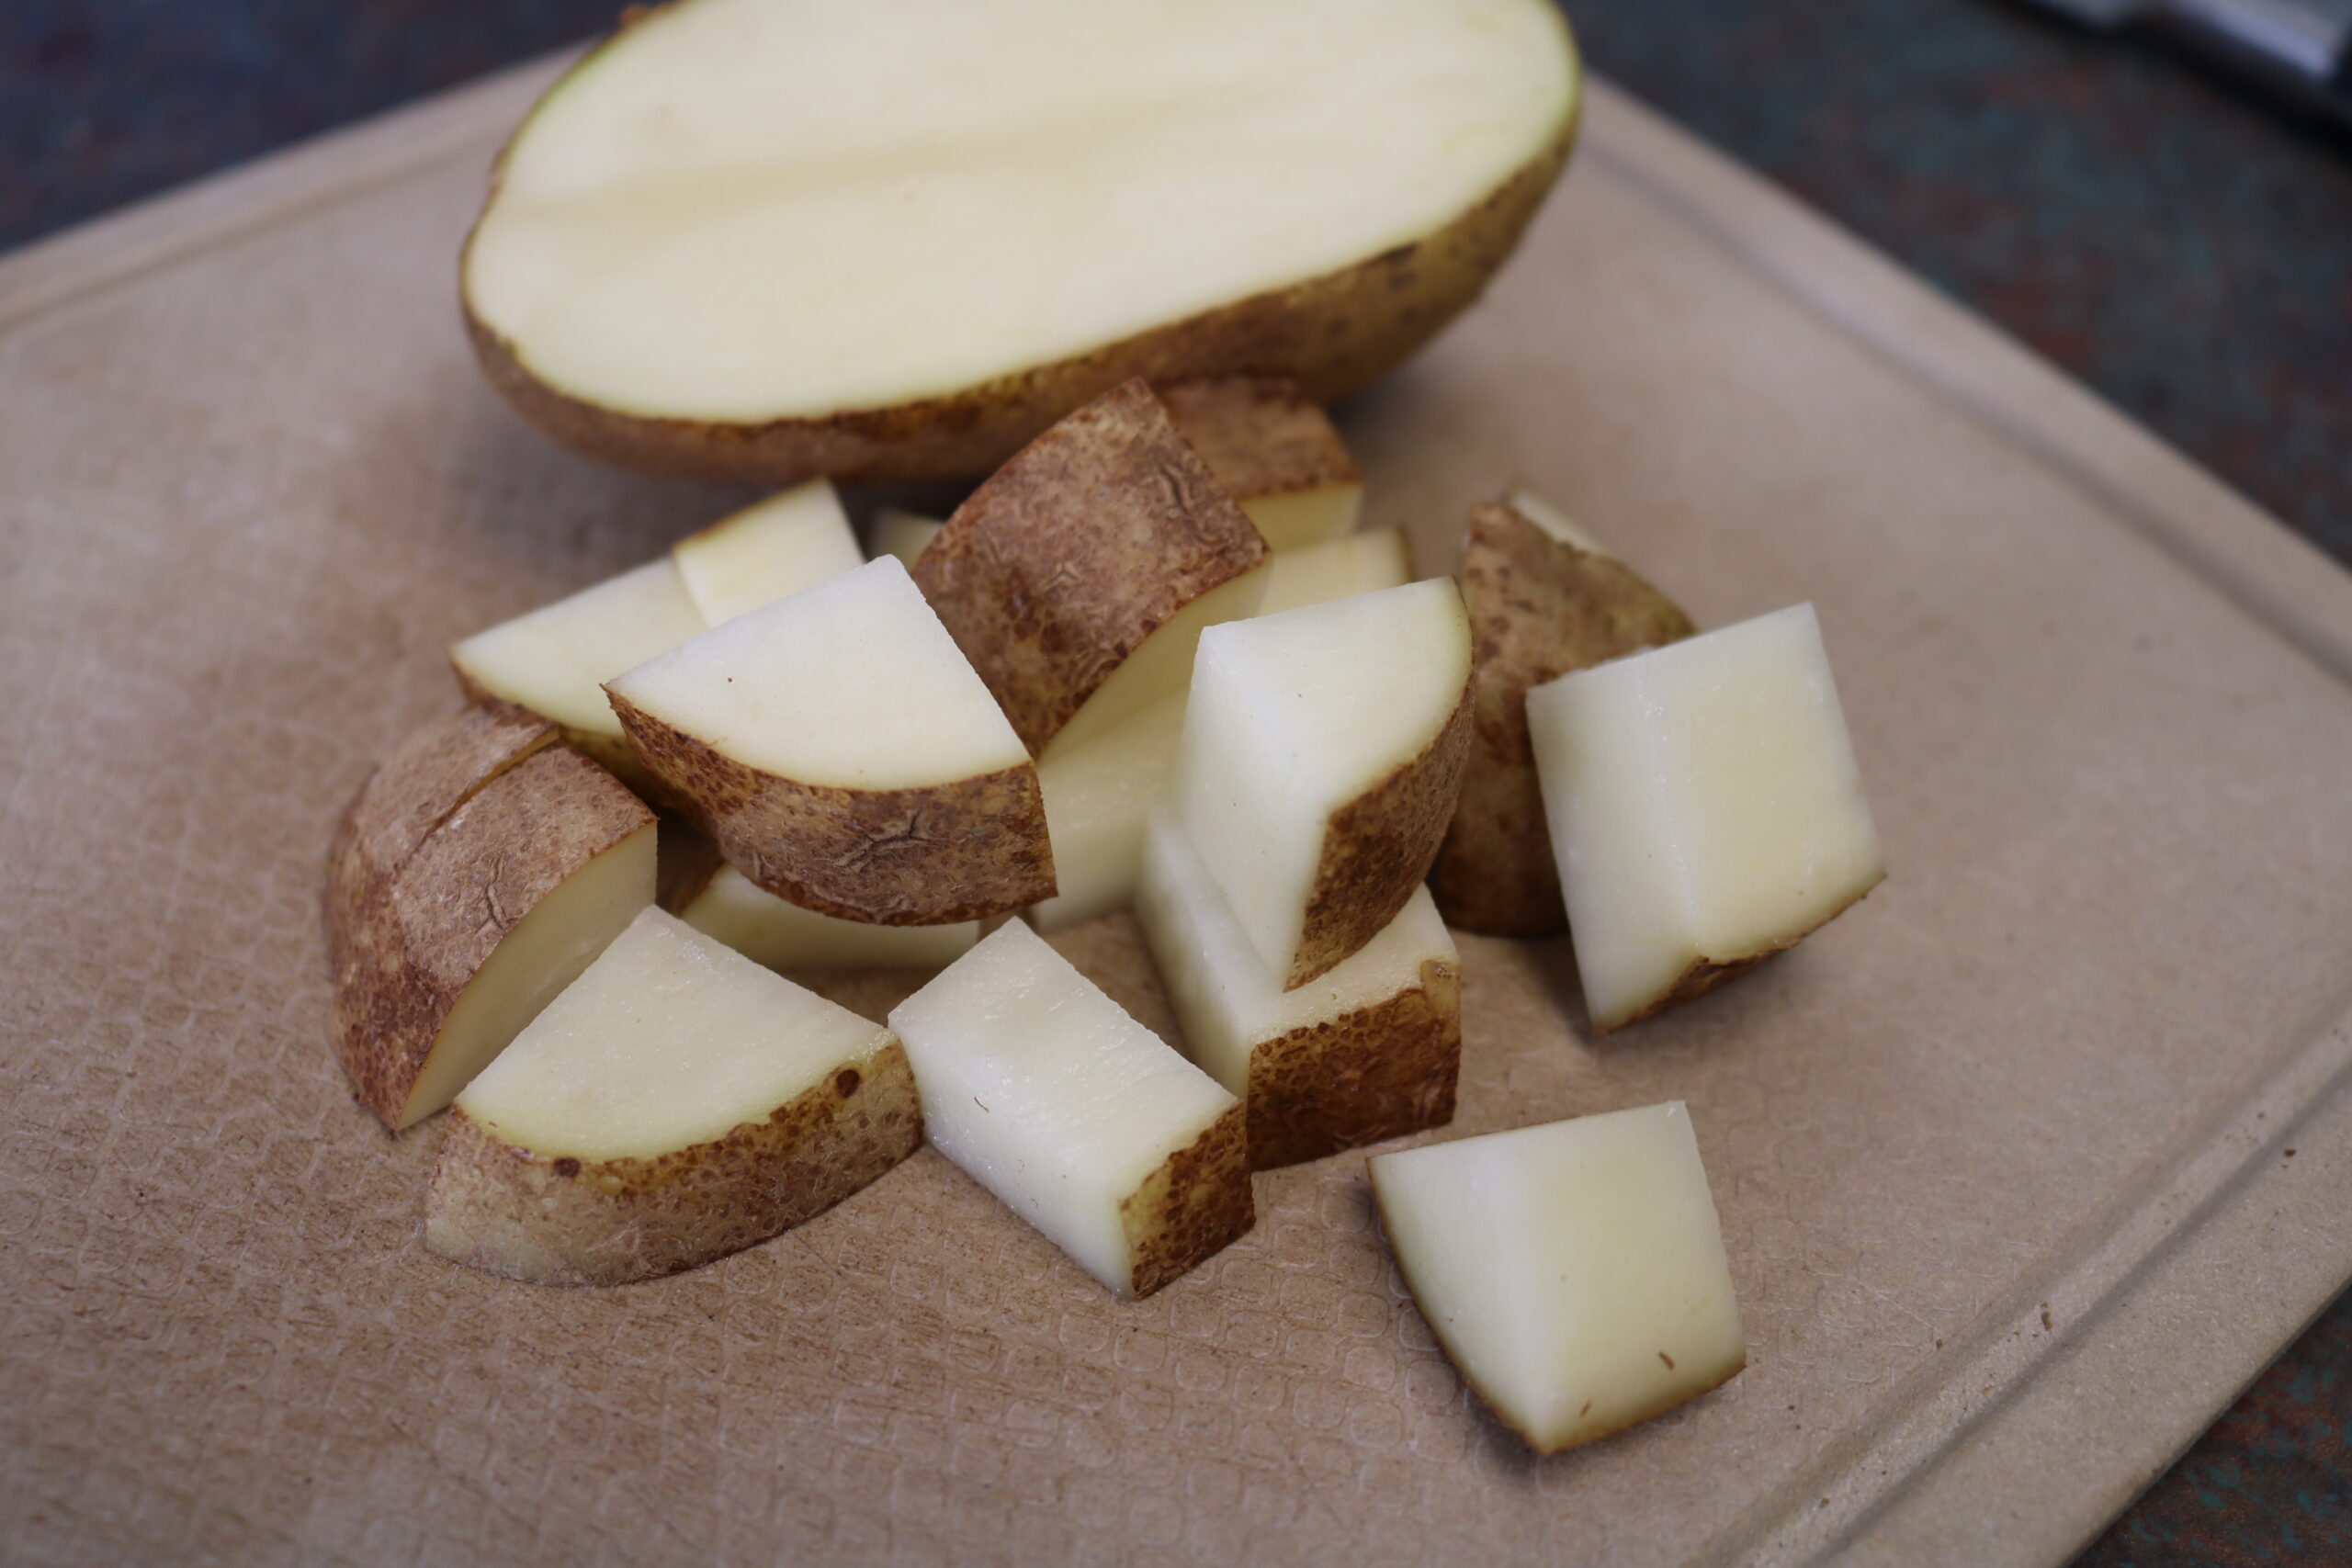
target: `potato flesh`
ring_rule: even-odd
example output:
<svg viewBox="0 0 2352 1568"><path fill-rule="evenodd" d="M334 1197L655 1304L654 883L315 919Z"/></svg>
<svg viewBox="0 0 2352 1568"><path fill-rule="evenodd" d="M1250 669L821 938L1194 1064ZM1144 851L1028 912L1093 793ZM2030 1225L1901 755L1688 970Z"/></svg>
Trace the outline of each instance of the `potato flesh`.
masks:
<svg viewBox="0 0 2352 1568"><path fill-rule="evenodd" d="M1271 564L1251 570L1193 598L1135 648L1044 746L1039 761L1051 761L1101 739L1155 705L1185 694L1202 632L1214 626L1258 615L1271 570Z"/></svg>
<svg viewBox="0 0 2352 1568"><path fill-rule="evenodd" d="M1151 1175L1237 1105L1236 1098L1130 1017L1021 921L999 929L888 1015L913 1066L922 1102L926 1134L934 1146L1114 1292L1127 1292L1135 1265L1119 1208Z"/></svg>
<svg viewBox="0 0 2352 1568"><path fill-rule="evenodd" d="M1695 967L1737 964L1790 945L1861 897L1884 875L1879 844L1812 606L1805 604L1533 687L1526 700L1531 736L1588 1007L1596 1028L1613 1028L1666 1001Z"/></svg>
<svg viewBox="0 0 2352 1568"><path fill-rule="evenodd" d="M1614 552L1570 517L1563 509L1538 491L1523 486L1513 491L1507 499L1507 504L1561 543L1594 555L1614 558Z"/></svg>
<svg viewBox="0 0 2352 1568"><path fill-rule="evenodd" d="M1028 754L986 687L896 558L885 557L734 619L629 671L610 684L631 704L737 761L803 784L864 790L921 787L1026 766Z"/></svg>
<svg viewBox="0 0 2352 1568"><path fill-rule="evenodd" d="M798 592L863 564L865 558L836 493L829 481L818 479L786 490L681 540L671 551L683 582L706 626L717 626L738 615Z"/></svg>
<svg viewBox="0 0 2352 1568"><path fill-rule="evenodd" d="M1268 586L1258 614L1262 616L1287 610L1403 585L1412 580L1409 547L1401 528L1392 526L1295 548L1281 550L1270 564Z"/></svg>
<svg viewBox="0 0 2352 1568"><path fill-rule="evenodd" d="M1181 692L1156 704L1084 745L1054 751L1038 771L1059 892L1027 911L1037 931L1048 932L1127 907L1134 897L1148 818L1167 796L1183 725L1186 697Z"/></svg>
<svg viewBox="0 0 2352 1568"><path fill-rule="evenodd" d="M1744 1337L1714 1208L1686 1108L1675 1101L1373 1156L1369 1166L1385 1227L1422 1315L1467 1381L1503 1420L1542 1452L1556 1452L1661 1413L1725 1382L1745 1365Z"/></svg>
<svg viewBox="0 0 2352 1568"><path fill-rule="evenodd" d="M732 866L722 866L679 914L687 924L767 968L778 971L884 967L938 968L953 962L979 940L978 921L936 926L882 926L841 919L800 908L760 888Z"/></svg>
<svg viewBox="0 0 2352 1568"><path fill-rule="evenodd" d="M621 740L623 735L602 684L662 652L698 636L706 627L676 565L666 556L460 641L449 652L458 670L481 691L539 714L569 730Z"/></svg>
<svg viewBox="0 0 2352 1568"><path fill-rule="evenodd" d="M911 571L919 556L944 525L943 521L894 508L884 508L876 513L871 530L871 555L877 558L886 554L896 557Z"/></svg>
<svg viewBox="0 0 2352 1568"><path fill-rule="evenodd" d="M466 1115L504 1143L545 1156L595 1161L652 1158L718 1140L740 1123L759 1122L843 1067L863 1062L890 1040L889 1032L774 974L658 908L647 908L457 1099Z"/></svg>
<svg viewBox="0 0 2352 1568"><path fill-rule="evenodd" d="M1364 487L1360 483L1329 485L1284 494L1236 499L1274 550L1284 552L1298 550L1341 539L1354 532L1361 515Z"/></svg>
<svg viewBox="0 0 2352 1568"><path fill-rule="evenodd" d="M1566 31L1544 0L1193 0L1183 6L1045 0L981 7L939 0L820 6L812 0L700 0L651 13L549 96L514 142L464 269L469 303L540 378L584 400L626 412L723 421L809 415L933 396L1073 355L1223 304L1329 273L1430 234L1479 201L1554 140L1573 109L1573 68Z"/></svg>
<svg viewBox="0 0 2352 1568"><path fill-rule="evenodd" d="M657 829L650 823L602 852L543 897L501 941L459 993L413 1085L397 1125L404 1128L446 1107L539 1015L654 898Z"/></svg>
<svg viewBox="0 0 2352 1568"><path fill-rule="evenodd" d="M1333 969L1287 992L1255 950L1185 834L1169 815L1160 812L1148 826L1136 908L1157 967L1182 1032L1186 1055L1236 1096L1247 1096L1252 1055L1260 1045L1372 1009L1424 983L1424 964L1458 964L1458 953L1426 887L1417 891L1403 909L1374 940Z"/></svg>
<svg viewBox="0 0 2352 1568"><path fill-rule="evenodd" d="M1470 645L1462 601L1451 579L1436 579L1212 628L1201 638L1172 796L1179 820L1263 962L1278 976L1291 973L1331 817L1422 753L1445 727L1461 699L1469 671Z"/></svg>

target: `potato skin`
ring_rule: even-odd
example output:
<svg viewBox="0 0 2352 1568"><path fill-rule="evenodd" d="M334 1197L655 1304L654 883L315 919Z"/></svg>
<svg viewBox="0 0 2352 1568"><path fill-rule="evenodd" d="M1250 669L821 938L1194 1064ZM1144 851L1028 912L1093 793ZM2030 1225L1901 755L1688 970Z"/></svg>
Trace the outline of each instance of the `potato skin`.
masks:
<svg viewBox="0 0 2352 1568"><path fill-rule="evenodd" d="M1375 1005L1258 1044L1250 1056L1247 1099L1250 1163L1254 1170L1293 1165L1451 1122L1455 1111L1461 1043L1461 977L1458 964L1431 959L1421 964L1419 984Z"/></svg>
<svg viewBox="0 0 2352 1568"><path fill-rule="evenodd" d="M425 780L447 780L461 768L454 754L480 744L484 728L520 737L529 729L503 716L451 721L427 731L397 752L356 800L332 851L324 919L334 982L334 1048L360 1102L397 1132L412 1089L458 998L503 938L550 892L601 853L655 822L650 810L595 763L543 736L446 808L396 864L376 858L401 835L384 836L379 824L401 817L405 792ZM414 806L404 813L412 825L431 813Z"/></svg>
<svg viewBox="0 0 2352 1568"><path fill-rule="evenodd" d="M893 1037L869 1056L835 1072L759 1122L741 1123L718 1139L652 1159L583 1160L539 1154L506 1144L457 1108L449 1116L427 1202L424 1242L435 1256L501 1277L551 1286L614 1285L664 1277L739 1251L812 1218L875 1180L920 1145L922 1129L914 1080L902 1045Z"/></svg>
<svg viewBox="0 0 2352 1568"><path fill-rule="evenodd" d="M1156 389L1180 433L1196 449L1227 493L1241 502L1363 481L1361 472L1329 415L1294 382L1281 378L1233 376L1164 385Z"/></svg>
<svg viewBox="0 0 2352 1568"><path fill-rule="evenodd" d="M729 423L633 415L574 398L537 378L508 343L465 307L468 334L490 383L527 420L556 441L594 458L650 472L779 487L820 475L860 482L969 479L988 474L1066 414L1135 377L1159 383L1240 373L1286 377L1315 402L1328 405L1372 383L1414 353L1476 300L1511 253L1565 166L1576 138L1583 96L1578 92L1556 135L1520 169L1444 226L1420 239L1324 275L1174 321L1083 354L905 404L760 422ZM484 214L497 196L495 173Z"/></svg>
<svg viewBox="0 0 2352 1568"><path fill-rule="evenodd" d="M1130 1283L1122 1299L1137 1300L1149 1296L1248 1232L1255 1223L1245 1107L1237 1103L1220 1115L1193 1143L1176 1152L1119 1205L1131 1258Z"/></svg>
<svg viewBox="0 0 2352 1568"><path fill-rule="evenodd" d="M1566 917L1537 780L1524 706L1529 688L1566 673L1690 637L1696 627L1678 606L1622 562L1562 542L1505 503L1480 503L1472 512L1462 577L1476 644L1476 671L1472 686L1476 725L1459 801L1431 874L1431 889L1446 922L1468 931L1513 937L1540 937L1566 930Z"/></svg>
<svg viewBox="0 0 2352 1568"><path fill-rule="evenodd" d="M1041 793L1034 763L940 785L901 790L856 790L801 784L735 761L613 694L613 705L642 761L662 782L681 814L755 884L806 909L883 926L956 923L1004 913L1053 896L1056 886Z"/></svg>

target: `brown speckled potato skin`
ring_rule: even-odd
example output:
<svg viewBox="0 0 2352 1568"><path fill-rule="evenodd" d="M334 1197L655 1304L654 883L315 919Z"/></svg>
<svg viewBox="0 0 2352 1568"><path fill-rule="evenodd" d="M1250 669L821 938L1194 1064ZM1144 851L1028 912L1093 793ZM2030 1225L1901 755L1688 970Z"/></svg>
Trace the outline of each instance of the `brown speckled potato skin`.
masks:
<svg viewBox="0 0 2352 1568"><path fill-rule="evenodd" d="M1476 671L1472 686L1476 728L1458 804L1431 874L1432 893L1447 923L1464 930L1502 936L1536 937L1566 930L1566 917L1537 779L1525 712L1526 691L1560 675L1690 637L1696 627L1679 607L1622 562L1562 543L1505 503L1480 503L1472 512L1462 577L1476 644Z"/></svg>
<svg viewBox="0 0 2352 1568"><path fill-rule="evenodd" d="M1245 1108L1237 1104L1219 1116L1193 1144L1176 1152L1120 1205L1132 1261L1130 1282L1123 1299L1138 1300L1150 1295L1248 1232L1255 1224Z"/></svg>
<svg viewBox="0 0 2352 1568"><path fill-rule="evenodd" d="M1135 377L1159 383L1238 373L1286 377L1317 404L1329 404L1367 385L1413 354L1476 299L1510 254L1566 163L1577 126L1572 112L1551 141L1499 186L1427 237L1312 279L1246 298L1087 352L938 396L893 406L751 423L718 423L635 415L583 401L537 379L507 343L466 308L465 322L477 356L492 385L529 421L555 440L594 457L653 473L780 486L820 474L854 481L970 479L989 473L1061 417ZM484 214L498 197L495 173Z"/></svg>
<svg viewBox="0 0 2352 1568"><path fill-rule="evenodd" d="M914 580L1035 755L1143 641L1192 600L1261 565L1270 553L1262 536L1178 431L1156 396L1138 379L1075 412L1019 452L957 508L916 562Z"/></svg>
<svg viewBox="0 0 2352 1568"><path fill-rule="evenodd" d="M1461 978L1458 964L1435 960L1423 963L1419 985L1379 1004L1259 1044L1250 1056L1247 1101L1250 1164L1257 1170L1296 1164L1448 1123L1454 1115L1461 1043Z"/></svg>
<svg viewBox="0 0 2352 1568"><path fill-rule="evenodd" d="M664 1277L739 1251L820 1214L881 1176L921 1145L922 1125L914 1079L902 1047L894 1037L869 1056L844 1066L760 1122L741 1124L721 1138L653 1159L581 1160L537 1153L506 1144L455 1108L449 1116L427 1201L424 1239L427 1249L449 1260L505 1278L548 1285L613 1285Z"/></svg>
<svg viewBox="0 0 2352 1568"><path fill-rule="evenodd" d="M1278 378L1235 376L1159 386L1156 389L1181 434L1194 446L1226 491L1238 502L1296 493L1334 485L1361 483L1361 470L1322 407L1307 398L1295 382Z"/></svg>
<svg viewBox="0 0 2352 1568"><path fill-rule="evenodd" d="M883 926L956 923L1009 912L1054 895L1056 884L1039 785L1033 763L932 787L866 791L803 784L734 761L614 694L613 703L638 751L692 825L716 842L725 859L760 886L805 908Z"/></svg>
<svg viewBox="0 0 2352 1568"><path fill-rule="evenodd" d="M324 920L334 982L334 1047L360 1102L396 1131L411 1089L458 998L506 934L548 894L601 853L655 823L651 811L596 764L514 720L509 715L445 721L399 750L360 793L331 852ZM487 733L503 734L530 748L524 756L498 758L489 777L456 799L447 783L464 770L458 755L496 758L499 746L483 743ZM430 781L446 803L435 820L430 802L401 792ZM394 862L379 858L413 834L415 842Z"/></svg>
<svg viewBox="0 0 2352 1568"><path fill-rule="evenodd" d="M1393 919L1426 878L1455 806L1472 734L1471 686L1468 682L1447 722L1417 757L1400 765L1383 781L1332 814L1326 827L1322 852L1285 988L1292 989L1317 978L1358 951Z"/></svg>

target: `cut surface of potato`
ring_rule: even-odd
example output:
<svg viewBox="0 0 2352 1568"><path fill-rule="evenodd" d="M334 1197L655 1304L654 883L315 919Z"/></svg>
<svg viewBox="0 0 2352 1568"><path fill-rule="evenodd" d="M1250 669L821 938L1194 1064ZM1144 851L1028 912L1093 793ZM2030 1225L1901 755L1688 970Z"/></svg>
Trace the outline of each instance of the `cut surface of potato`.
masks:
<svg viewBox="0 0 2352 1568"><path fill-rule="evenodd" d="M682 581L704 624L711 627L864 563L845 511L829 481L819 479L785 491L680 540L671 550Z"/></svg>
<svg viewBox="0 0 2352 1568"><path fill-rule="evenodd" d="M888 926L847 920L805 909L760 888L732 866L721 866L679 912L685 922L764 966L777 971L891 967L935 969L953 962L979 940L978 921L945 925Z"/></svg>
<svg viewBox="0 0 2352 1568"><path fill-rule="evenodd" d="M1253 1219L1242 1109L1237 1099L1133 1019L1021 921L1001 928L890 1013L921 1086L927 1136L937 1149L1053 1242L1105 1287L1129 1299L1148 1295L1248 1230Z"/></svg>
<svg viewBox="0 0 2352 1568"><path fill-rule="evenodd" d="M1052 864L1034 764L990 694L898 560L887 556L729 622L613 680L608 689L637 751L684 813L754 884L816 912L880 924L954 924L1019 908L1054 892Z"/></svg>
<svg viewBox="0 0 2352 1568"><path fill-rule="evenodd" d="M529 743L521 755L499 755L470 793L447 789L462 749L482 739L478 720L435 727L395 756L356 802L332 853L325 921L335 986L335 1047L360 1102L396 1132L441 1109L654 897L656 843L653 814L605 770L567 748ZM397 800L421 801L436 787L437 801L403 811ZM478 747L477 762L500 749Z"/></svg>
<svg viewBox="0 0 2352 1568"><path fill-rule="evenodd" d="M911 571L920 556L944 526L944 521L888 506L876 512L871 526L871 554L876 557L887 554L895 556Z"/></svg>
<svg viewBox="0 0 2352 1568"><path fill-rule="evenodd" d="M1136 379L1070 415L1015 456L957 509L918 561L915 579L1033 753L1081 742L1185 686L1198 637L1205 626L1254 614L1262 593L1267 545L1175 428L1151 390Z"/></svg>
<svg viewBox="0 0 2352 1568"><path fill-rule="evenodd" d="M1200 640L1173 795L1178 818L1261 957L1289 989L1337 965L1388 924L1421 884L1453 807L1469 731L1470 635L1460 595L1451 579L1437 579L1211 628Z"/></svg>
<svg viewBox="0 0 2352 1568"><path fill-rule="evenodd" d="M985 473L1057 418L1132 375L1168 380L1247 369L1288 375L1327 403L1396 365L1474 298L1510 250L1566 159L1577 116L1577 66L1565 26L1545 0L1198 0L1178 6L1050 0L977 9L956 0L688 0L644 11L548 91L508 145L461 267L469 324L493 380L553 434L622 462L740 479L968 477Z"/></svg>
<svg viewBox="0 0 2352 1568"><path fill-rule="evenodd" d="M1162 387L1160 394L1178 427L1277 552L1336 540L1354 531L1361 513L1363 487L1361 473L1338 431L1322 410L1290 381L1259 377L1228 377Z"/></svg>
<svg viewBox="0 0 2352 1568"><path fill-rule="evenodd" d="M892 1033L762 968L661 910L647 908L459 1097L427 1201L426 1246L436 1254L507 1277L551 1284L611 1284L666 1275L731 1253L814 1216L879 1176L920 1144L920 1115L907 1059Z"/></svg>
<svg viewBox="0 0 2352 1568"><path fill-rule="evenodd" d="M1539 1453L1552 1453L1596 1439L1667 1411L1728 1381L1745 1367L1744 1338L1715 1211L1686 1108L1673 1102L1524 1128L1371 1157L1370 1170L1384 1225L1421 1314L1471 1388Z"/></svg>
<svg viewBox="0 0 2352 1568"><path fill-rule="evenodd" d="M1884 874L1881 852L1812 605L1804 604L1564 677L1528 693L1527 717L1588 1008L1596 1030L1612 1029L1706 989L1796 942L1864 896Z"/></svg>
<svg viewBox="0 0 2352 1568"><path fill-rule="evenodd" d="M1461 580L1481 659L1472 689L1475 729L1458 804L1430 879L1442 913L1456 927L1491 934L1527 937L1556 933L1567 925L1526 721L1525 694L1530 687L1577 670L1690 636L1694 628L1681 610L1623 563L1587 541L1591 537L1543 499L1522 489L1509 505L1481 504L1471 514Z"/></svg>
<svg viewBox="0 0 2352 1568"><path fill-rule="evenodd" d="M1163 811L1150 822L1135 908L1182 1031L1186 1055L1245 1102L1252 1167L1260 1169L1297 1163L1448 1122L1453 1115L1461 1043L1459 954L1426 889L1416 891L1394 919L1357 952L1307 985L1285 991L1251 945L1180 828Z"/></svg>
<svg viewBox="0 0 2352 1568"><path fill-rule="evenodd" d="M699 635L706 626L673 563L666 556L464 639L449 649L449 657L469 692L520 705L560 726L566 740L603 763L624 771L633 760L602 684L647 659Z"/></svg>
<svg viewBox="0 0 2352 1568"><path fill-rule="evenodd" d="M1270 564L1266 590L1259 610L1260 616L1403 585L1413 580L1409 543L1401 528L1391 526L1295 548L1279 550Z"/></svg>
<svg viewBox="0 0 2352 1568"><path fill-rule="evenodd" d="M1168 795L1183 724L1186 697L1180 691L1080 746L1058 749L1039 764L1038 773L1054 855L1058 893L1027 911L1032 923L1042 932L1050 932L1127 907L1134 898L1147 818Z"/></svg>

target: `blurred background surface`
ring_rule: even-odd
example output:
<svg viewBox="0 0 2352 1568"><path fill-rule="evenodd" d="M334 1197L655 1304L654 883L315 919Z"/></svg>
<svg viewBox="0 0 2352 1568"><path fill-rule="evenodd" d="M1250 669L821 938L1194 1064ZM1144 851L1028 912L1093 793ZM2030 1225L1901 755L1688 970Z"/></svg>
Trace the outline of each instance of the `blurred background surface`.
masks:
<svg viewBox="0 0 2352 1568"><path fill-rule="evenodd" d="M2010 0L1570 0L1589 64L1878 246L2095 389L2338 558L2352 565L2352 133L2295 114L2152 39L2089 34ZM605 29L616 17L614 0L11 0L0 8L0 251L210 172ZM2088 1567L2352 1562L2352 1294L2346 1295L2081 1560Z"/></svg>

